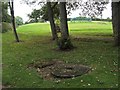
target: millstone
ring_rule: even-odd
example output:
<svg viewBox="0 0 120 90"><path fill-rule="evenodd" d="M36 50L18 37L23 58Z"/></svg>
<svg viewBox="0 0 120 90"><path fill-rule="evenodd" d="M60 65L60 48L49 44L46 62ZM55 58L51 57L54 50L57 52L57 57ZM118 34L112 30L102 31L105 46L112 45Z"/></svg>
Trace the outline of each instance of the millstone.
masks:
<svg viewBox="0 0 120 90"><path fill-rule="evenodd" d="M58 78L70 78L80 76L88 72L90 69L89 67L81 65L73 65L69 64L65 64L63 65L62 65L54 67L53 71L51 73L52 75Z"/></svg>

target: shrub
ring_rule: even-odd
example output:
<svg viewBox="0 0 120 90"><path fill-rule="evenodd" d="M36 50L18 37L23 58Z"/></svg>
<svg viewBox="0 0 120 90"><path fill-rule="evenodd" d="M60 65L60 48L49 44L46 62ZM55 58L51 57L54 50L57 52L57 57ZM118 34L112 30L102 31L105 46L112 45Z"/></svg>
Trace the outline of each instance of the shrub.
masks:
<svg viewBox="0 0 120 90"><path fill-rule="evenodd" d="M12 30L12 28L11 24L4 22L2 22L2 31L0 32L4 33L8 31Z"/></svg>

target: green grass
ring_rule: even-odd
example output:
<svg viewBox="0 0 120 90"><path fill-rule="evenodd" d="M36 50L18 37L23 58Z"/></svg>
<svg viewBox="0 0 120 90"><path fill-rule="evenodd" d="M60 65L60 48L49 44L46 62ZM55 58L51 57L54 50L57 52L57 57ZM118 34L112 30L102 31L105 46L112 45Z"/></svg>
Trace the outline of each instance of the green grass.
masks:
<svg viewBox="0 0 120 90"><path fill-rule="evenodd" d="M72 42L77 48L68 52L60 51L56 51L55 48L57 48L56 43L57 42L52 41L51 38L50 28L49 24L35 23L21 26L17 29L20 39L22 42L18 43L14 42L14 37L12 32L10 32L2 34L2 38L3 44L2 50L3 76L3 85L12 87L23 88L53 88L51 87L60 88L113 88L111 87L116 88L118 85L118 71L115 71L111 72L111 70L118 70L118 48L113 46L112 27L111 23L107 23L105 24L96 22L93 22L89 23L69 23L69 29L71 37ZM27 69L27 65L33 61L44 60L48 61L49 60L54 60L52 59L57 59L62 60L69 63L78 63L82 64L87 65L93 68L94 70L89 73L79 77L77 77L73 79L67 79L63 80L59 83L56 83L56 81L45 80L37 73L35 69ZM98 79L99 80L104 83L102 84L98 83ZM79 81L83 80L83 82Z"/></svg>

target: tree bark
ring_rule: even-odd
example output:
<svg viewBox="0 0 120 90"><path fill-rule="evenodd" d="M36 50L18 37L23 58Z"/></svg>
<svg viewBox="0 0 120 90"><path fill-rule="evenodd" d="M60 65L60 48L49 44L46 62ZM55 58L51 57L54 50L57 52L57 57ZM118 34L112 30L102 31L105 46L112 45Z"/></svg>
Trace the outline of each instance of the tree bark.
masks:
<svg viewBox="0 0 120 90"><path fill-rule="evenodd" d="M51 7L51 2L47 2L48 15L50 23L52 34L52 36L53 40L57 39L57 34L55 25L54 20L53 11Z"/></svg>
<svg viewBox="0 0 120 90"><path fill-rule="evenodd" d="M13 27L14 34L15 36L16 42L19 42L19 38L17 34L15 23L14 11L14 7L13 0L10 2L11 1L8 2L11 14L12 23Z"/></svg>
<svg viewBox="0 0 120 90"><path fill-rule="evenodd" d="M116 46L120 46L120 2L112 2L112 17L113 31L115 43Z"/></svg>
<svg viewBox="0 0 120 90"><path fill-rule="evenodd" d="M62 38L67 39L68 39L69 35L68 26L67 21L67 17L66 6L66 2L60 2L60 22L61 32Z"/></svg>
<svg viewBox="0 0 120 90"><path fill-rule="evenodd" d="M67 21L67 17L66 6L66 2L60 2L59 6L60 4L59 9L60 7L60 25L61 37L59 41L58 39L58 45L60 50L70 50L74 48L69 37L68 25Z"/></svg>

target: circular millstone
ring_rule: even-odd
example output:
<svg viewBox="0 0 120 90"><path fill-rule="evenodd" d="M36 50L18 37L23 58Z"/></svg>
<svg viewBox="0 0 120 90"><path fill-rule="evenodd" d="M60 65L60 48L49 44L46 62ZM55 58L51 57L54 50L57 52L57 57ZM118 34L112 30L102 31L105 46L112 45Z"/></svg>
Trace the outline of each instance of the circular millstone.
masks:
<svg viewBox="0 0 120 90"><path fill-rule="evenodd" d="M69 78L73 77L80 76L86 73L90 70L90 68L82 65L72 65L66 64L68 65L63 64L65 65L62 65L54 67L54 69L52 73L51 74L56 77L59 78Z"/></svg>

